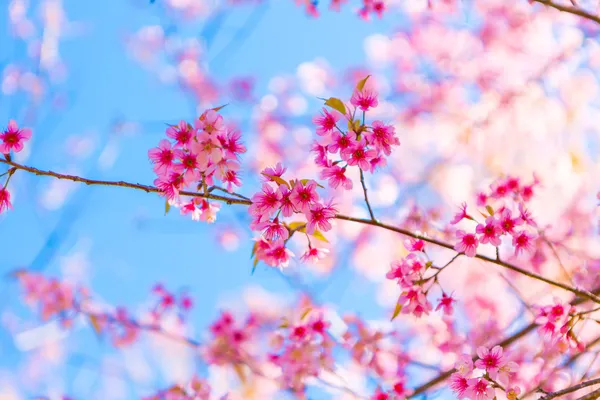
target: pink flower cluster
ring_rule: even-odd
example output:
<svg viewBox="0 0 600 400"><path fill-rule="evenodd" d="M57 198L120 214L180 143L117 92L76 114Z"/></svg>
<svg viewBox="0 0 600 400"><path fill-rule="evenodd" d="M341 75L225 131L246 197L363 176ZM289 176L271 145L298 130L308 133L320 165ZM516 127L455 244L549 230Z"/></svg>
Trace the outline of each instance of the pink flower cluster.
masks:
<svg viewBox="0 0 600 400"><path fill-rule="evenodd" d="M347 167L355 166L364 171L374 172L377 168L387 165L386 156L390 155L393 147L400 144L395 132L395 128L380 121L374 121L369 125L365 125L366 112L378 105L377 93L373 89L365 87L365 79L354 91L350 101L352 111L338 99L329 99L326 104L331 105L332 111L323 107L322 114L312 119L317 128L316 133L321 137L312 145L312 150L316 155L314 161L321 168L320 177L327 180L332 188L342 187L347 190L353 189L353 181L346 176ZM343 124L339 121L343 119Z"/></svg>
<svg viewBox="0 0 600 400"><path fill-rule="evenodd" d="M457 242L454 249L470 257L475 257L479 244L489 244L498 248L501 244L501 237L510 235L516 255L531 252L534 248L534 243L538 233L527 230L526 227L536 228L537 224L524 204L533 196L533 188L539 183L536 179L533 184L522 186L518 178L509 177L497 181L491 185L489 194L481 192L477 196L477 206L485 207L487 214L480 212L485 217L484 221L479 222L467 212L467 206L464 202L459 211L452 220L450 224L456 224L465 219L477 222L475 232L467 232L460 229L456 231Z"/></svg>
<svg viewBox="0 0 600 400"><path fill-rule="evenodd" d="M398 299L397 308L401 308L401 314L412 314L419 318L423 315L428 315L433 308L427 298L427 294L433 285L437 283L436 274L425 277L426 272L432 269L440 270L441 268L433 266L432 262L426 260L424 251L425 245L423 240L409 239L405 241L405 248L410 251L409 255L400 261L396 261L391 264L391 268L386 275L386 278L395 281L403 291ZM451 295L447 295L442 289L442 297L439 301L435 311L442 310L445 316L452 315L454 299Z"/></svg>
<svg viewBox="0 0 600 400"><path fill-rule="evenodd" d="M579 351L584 351L584 345L577 337L573 330L578 318L575 318L577 309L569 304L563 303L558 299L554 299L554 304L543 306L535 306L536 313L536 317L535 321L538 325L538 331L547 344L562 351L569 349L576 349Z"/></svg>
<svg viewBox="0 0 600 400"><path fill-rule="evenodd" d="M217 109L211 109L204 112L195 122L194 126L182 121L177 125L169 127L165 132L171 141L164 139L160 141L158 147L149 150L148 155L154 166L154 172L158 175L153 184L162 191L169 201L182 207L182 214L191 214L193 219L213 222L219 207L215 204L210 204L200 196L192 199L188 202L181 201L178 194L187 188L192 191L203 190L206 195L217 180L227 185L227 191L232 192L234 186L241 186L241 181L238 174L240 168L239 156L246 151L246 147L240 142L241 135L239 131L225 125L222 116L218 114Z"/></svg>
<svg viewBox="0 0 600 400"><path fill-rule="evenodd" d="M175 293L170 292L161 284L156 284L152 290L152 293L157 296L157 302L151 314L155 321L159 321L164 315L170 312L176 312L182 322L193 306L193 299L186 293L181 293L178 297Z"/></svg>
<svg viewBox="0 0 600 400"><path fill-rule="evenodd" d="M19 271L15 274L24 291L25 302L34 307L38 308L40 315L43 320L47 320L57 315L64 327L69 327L74 316L73 311L77 303L88 297L86 289L77 289L72 285L53 278L49 278L41 274Z"/></svg>
<svg viewBox="0 0 600 400"><path fill-rule="evenodd" d="M237 365L242 364L247 361L249 356L243 348L250 340L257 331L258 325L257 319L251 314L244 323L237 323L233 315L228 312L222 312L220 316L210 327L212 338L210 342L205 349L205 358L208 363L219 365Z"/></svg>
<svg viewBox="0 0 600 400"><path fill-rule="evenodd" d="M295 324L284 324L280 332L276 333L271 341L272 351L269 355L269 360L281 369L280 383L283 388L288 389L296 393L304 393L306 380L320 375L321 370L325 369L330 371L334 370L334 361L332 351L334 344L327 331L329 324L318 311L312 310Z"/></svg>
<svg viewBox="0 0 600 400"><path fill-rule="evenodd" d="M261 236L257 239L254 249L255 260L260 260L271 266L286 267L293 253L286 247L286 243L292 233L299 231L323 238L322 233L332 229L331 220L335 218L336 212L331 200L326 202L321 200L317 191L318 184L311 179L285 181L282 177L286 169L279 163L274 167L263 170L264 183L261 190L252 197L252 204L249 208L249 212L252 217L251 229L255 231L261 231ZM323 257L327 252L314 248L309 240L309 247L307 251L302 257L303 261L315 260ZM296 214L302 215L306 222L297 222L287 225L280 220Z"/></svg>
<svg viewBox="0 0 600 400"><path fill-rule="evenodd" d="M503 353L503 348L500 346L495 346L491 349L483 346L477 349L478 358L474 364L470 355L462 355L459 359L455 366L456 372L451 375L450 380L450 387L454 392L458 399L468 398L474 400L495 399L495 388L505 388L507 398L514 400L522 390L515 383L519 367L517 363L508 359ZM484 372L479 376L473 376L475 368Z"/></svg>

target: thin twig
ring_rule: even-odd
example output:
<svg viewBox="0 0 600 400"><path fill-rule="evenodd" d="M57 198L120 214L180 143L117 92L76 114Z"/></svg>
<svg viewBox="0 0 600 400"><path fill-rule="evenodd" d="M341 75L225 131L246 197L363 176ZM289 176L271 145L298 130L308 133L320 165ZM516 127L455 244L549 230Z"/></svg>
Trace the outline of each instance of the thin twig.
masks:
<svg viewBox="0 0 600 400"><path fill-rule="evenodd" d="M360 172L360 180L363 190L365 202L367 206L370 216L372 221L376 221L373 211L368 198L366 184L365 185L363 170L359 168Z"/></svg>

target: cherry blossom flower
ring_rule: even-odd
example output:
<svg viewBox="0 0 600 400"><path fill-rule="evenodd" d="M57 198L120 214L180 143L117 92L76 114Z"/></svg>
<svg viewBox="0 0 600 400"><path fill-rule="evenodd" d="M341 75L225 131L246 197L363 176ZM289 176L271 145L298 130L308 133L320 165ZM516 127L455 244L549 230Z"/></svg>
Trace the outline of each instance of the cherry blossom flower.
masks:
<svg viewBox="0 0 600 400"><path fill-rule="evenodd" d="M336 128L336 123L340 120L341 116L336 110L329 111L324 108L322 109L323 115L315 116L312 121L317 127L316 131L317 135L322 136L327 134L331 134Z"/></svg>
<svg viewBox="0 0 600 400"><path fill-rule="evenodd" d="M361 91L357 90L354 91L350 100L351 104L355 106L364 111L368 111L371 108L377 107L378 103L377 95L378 95L375 91L365 88Z"/></svg>
<svg viewBox="0 0 600 400"><path fill-rule="evenodd" d="M337 212L331 202L325 204L318 203L311 206L309 212L307 216L308 222L306 228L307 234L313 234L316 229L320 229L321 231L326 232L330 230L332 226L330 221L335 218Z"/></svg>
<svg viewBox="0 0 600 400"><path fill-rule="evenodd" d="M503 350L501 346L495 346L491 349L482 346L477 349L477 354L479 358L475 363L476 368L484 369L489 374L492 379L496 379L498 375L499 369L504 365Z"/></svg>
<svg viewBox="0 0 600 400"><path fill-rule="evenodd" d="M491 216L485 219L485 224L478 224L476 228L476 232L480 235L479 239L480 243L484 244L488 243L492 245L498 247L501 243L500 236L502 233L497 220Z"/></svg>
<svg viewBox="0 0 600 400"><path fill-rule="evenodd" d="M456 300L451 297L453 296L449 296L445 293L443 293L441 299L439 299L439 302L435 310L436 311L442 309L444 314L448 316L452 315L453 313L453 304Z"/></svg>
<svg viewBox="0 0 600 400"><path fill-rule="evenodd" d="M519 253L532 251L533 245L532 240L534 239L534 235L526 231L521 231L513 233L513 238L512 243L515 248L515 254L518 255Z"/></svg>
<svg viewBox="0 0 600 400"><path fill-rule="evenodd" d="M10 193L6 187L0 189L0 214L10 209L12 209L12 205L10 201Z"/></svg>
<svg viewBox="0 0 600 400"><path fill-rule="evenodd" d="M329 249L319 248L315 248L309 245L309 247L307 251L301 256L301 261L306 262L312 262L314 263L324 258L329 253Z"/></svg>
<svg viewBox="0 0 600 400"><path fill-rule="evenodd" d="M175 147L185 147L189 146L193 136L196 133L194 128L185 121L181 120L177 125L169 127L166 132L167 136L175 140Z"/></svg>
<svg viewBox="0 0 600 400"><path fill-rule="evenodd" d="M24 143L30 139L32 134L31 129L27 128L19 128L15 120L10 120L7 127L0 135L0 153L5 154L9 154L11 150L16 153L20 152L24 148Z"/></svg>
<svg viewBox="0 0 600 400"><path fill-rule="evenodd" d="M332 166L321 171L321 179L327 179L329 184L331 188L336 188L341 185L345 190L351 190L353 186L353 181L346 176L346 168L342 168L336 165Z"/></svg>
<svg viewBox="0 0 600 400"><path fill-rule="evenodd" d="M469 257L474 257L477 251L478 241L477 237L473 234L467 233L461 230L456 231L456 235L459 240L454 247L455 250L461 253L463 253Z"/></svg>
<svg viewBox="0 0 600 400"><path fill-rule="evenodd" d="M462 203L460 207L460 211L456 214L450 222L450 224L454 225L463 220L464 219L473 219L468 215L467 210L467 205L466 203Z"/></svg>
<svg viewBox="0 0 600 400"><path fill-rule="evenodd" d="M494 398L495 392L493 388L488 381L483 378L473 378L468 380L468 388L465 393L465 397L467 397L473 400L490 400Z"/></svg>
<svg viewBox="0 0 600 400"><path fill-rule="evenodd" d="M466 397L468 393L469 387L469 382L468 378L459 373L455 373L450 376L450 381L449 385L450 389L454 392L458 399L462 399Z"/></svg>

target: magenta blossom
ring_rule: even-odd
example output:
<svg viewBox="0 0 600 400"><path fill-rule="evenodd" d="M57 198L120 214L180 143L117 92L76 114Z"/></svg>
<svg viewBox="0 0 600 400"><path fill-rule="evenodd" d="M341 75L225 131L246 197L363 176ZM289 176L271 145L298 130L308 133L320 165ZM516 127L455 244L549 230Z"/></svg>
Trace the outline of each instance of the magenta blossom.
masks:
<svg viewBox="0 0 600 400"><path fill-rule="evenodd" d="M30 139L32 134L31 129L27 128L23 128L19 129L18 125L14 120L10 120L7 129L3 131L0 135L0 153L5 154L9 154L11 150L16 153L20 152L23 148L26 141Z"/></svg>

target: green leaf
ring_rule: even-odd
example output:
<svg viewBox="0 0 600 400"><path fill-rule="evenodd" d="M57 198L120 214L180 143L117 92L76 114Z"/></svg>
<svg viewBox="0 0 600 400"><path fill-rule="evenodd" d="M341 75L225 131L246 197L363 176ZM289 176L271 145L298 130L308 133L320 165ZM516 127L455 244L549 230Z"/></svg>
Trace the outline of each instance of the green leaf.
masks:
<svg viewBox="0 0 600 400"><path fill-rule="evenodd" d="M289 323L287 319L284 317L283 319L282 317L282 322L279 326L280 329L283 329L289 327Z"/></svg>
<svg viewBox="0 0 600 400"><path fill-rule="evenodd" d="M312 310L311 308L307 308L302 314L300 320L302 321Z"/></svg>
<svg viewBox="0 0 600 400"><path fill-rule="evenodd" d="M356 88L358 91L362 91L363 90L365 85L367 81L371 75L367 75L364 79L361 80L357 83Z"/></svg>
<svg viewBox="0 0 600 400"><path fill-rule="evenodd" d="M328 243L330 243L329 242L322 232L315 230L313 234L311 236L315 237L315 238L325 242Z"/></svg>
<svg viewBox="0 0 600 400"><path fill-rule="evenodd" d="M169 212L171 207L168 200L166 200L165 205L165 217Z"/></svg>
<svg viewBox="0 0 600 400"><path fill-rule="evenodd" d="M243 364L242 364L237 363L233 365L233 367L238 377L242 383L246 383L246 377L243 368Z"/></svg>
<svg viewBox="0 0 600 400"><path fill-rule="evenodd" d="M330 107L336 110L345 115L346 113L346 109L344 104L341 100L337 98L331 97L325 101L325 105Z"/></svg>
<svg viewBox="0 0 600 400"><path fill-rule="evenodd" d="M288 224L288 228L293 231L305 233L306 231L306 223L297 221L298 222L293 222ZM311 236L324 242L329 243L329 242L322 232L318 231L320 230L315 230L313 234Z"/></svg>
<svg viewBox="0 0 600 400"><path fill-rule="evenodd" d="M306 223L305 222L297 221L296 222L292 222L288 224L289 229L293 231L296 231L305 232L305 227Z"/></svg>
<svg viewBox="0 0 600 400"><path fill-rule="evenodd" d="M265 176L271 179L280 185L283 184L287 186L289 188L291 188L290 184L286 181L281 178L281 177L273 175L265 174L267 173L261 173Z"/></svg>
<svg viewBox="0 0 600 400"><path fill-rule="evenodd" d="M304 185L305 185L310 181L313 179L301 179L300 182ZM315 181L316 185L321 188L323 188L325 187L321 185Z"/></svg>
<svg viewBox="0 0 600 400"><path fill-rule="evenodd" d="M251 275L253 275L256 269L257 265L259 261L258 257L257 256L254 260L253 265L252 272L251 270Z"/></svg>
<svg viewBox="0 0 600 400"><path fill-rule="evenodd" d="M252 249L251 258L252 259L255 255L257 251L258 247L258 242L255 242Z"/></svg>
<svg viewBox="0 0 600 400"><path fill-rule="evenodd" d="M102 332L102 326L99 317L98 317L95 315L90 315L89 318L91 324L96 334L100 337L100 336Z"/></svg>
<svg viewBox="0 0 600 400"><path fill-rule="evenodd" d="M224 105L217 107L213 108L212 110L216 112L220 111L222 109L228 105L229 104L224 104Z"/></svg>
<svg viewBox="0 0 600 400"><path fill-rule="evenodd" d="M486 205L486 209L490 215L491 216L495 215L494 214L494 211L492 207L490 205Z"/></svg>
<svg viewBox="0 0 600 400"><path fill-rule="evenodd" d="M391 321L393 321L400 313L403 307L399 302L398 302L395 307L394 312L391 318Z"/></svg>

